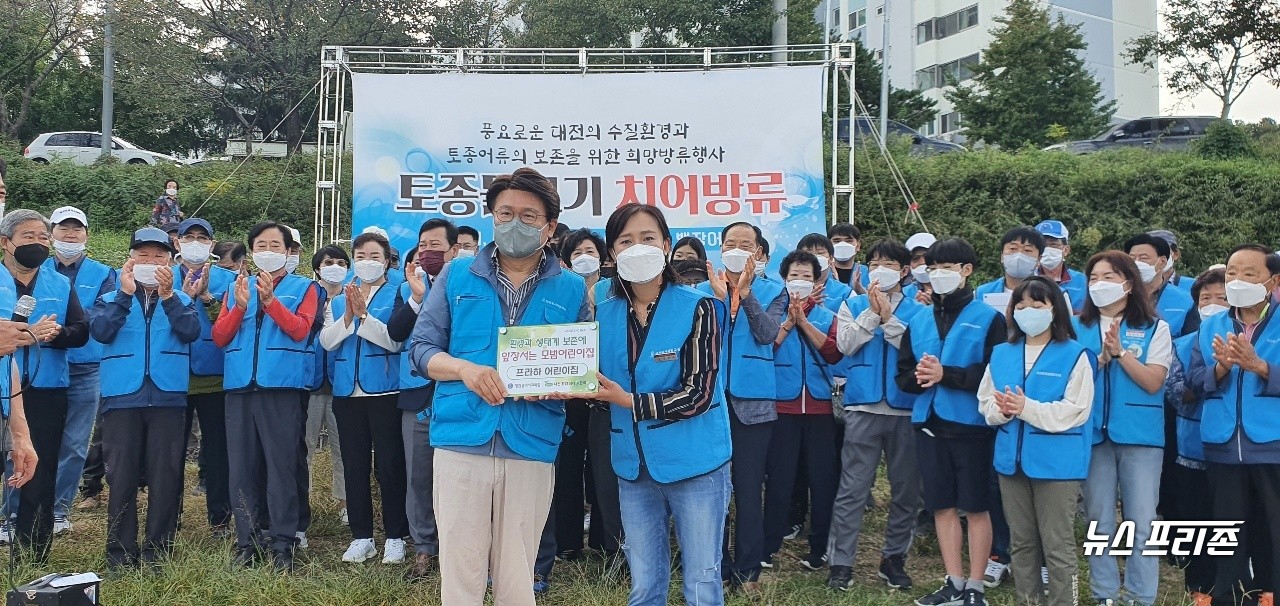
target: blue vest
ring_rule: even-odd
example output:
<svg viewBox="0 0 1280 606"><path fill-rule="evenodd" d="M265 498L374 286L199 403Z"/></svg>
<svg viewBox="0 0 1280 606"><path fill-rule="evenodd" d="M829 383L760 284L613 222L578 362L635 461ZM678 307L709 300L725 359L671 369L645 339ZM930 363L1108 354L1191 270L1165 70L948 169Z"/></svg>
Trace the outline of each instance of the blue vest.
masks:
<svg viewBox="0 0 1280 606"><path fill-rule="evenodd" d="M994 467L1001 475L1012 476L1020 470L1030 478L1038 480L1084 480L1088 474L1092 442L1091 422L1087 421L1080 426L1061 432L1047 432L1016 417L998 428L995 445ZM1014 343L1005 343L994 347L988 367L996 391L1021 387L1027 397L1043 403L1055 402L1062 399L1068 386L1070 375L1085 348L1076 341L1051 341L1036 360L1029 374L1025 374L1025 340Z"/></svg>
<svg viewBox="0 0 1280 606"><path fill-rule="evenodd" d="M613 279L611 278L602 278L597 281L593 288L593 301L598 304L606 300L610 295Z"/></svg>
<svg viewBox="0 0 1280 606"><path fill-rule="evenodd" d="M1184 406L1179 408L1175 422L1176 428L1177 451L1180 456L1196 461L1201 462L1205 461L1203 443L1201 437L1201 418L1202 410L1201 406L1197 406L1190 410ZM1173 344L1174 354L1182 365L1185 378L1191 369L1191 360L1193 348L1199 335L1193 333L1174 339ZM1189 384L1185 394L1193 394Z"/></svg>
<svg viewBox="0 0 1280 606"><path fill-rule="evenodd" d="M480 446L490 441L497 431L516 454L535 460L550 463L554 461L563 432L565 415L563 401L547 400L536 402L508 399L501 406L490 406L459 381L436 381L430 432L431 445L435 447L464 446ZM486 278L472 272L476 257L453 261L444 286L451 314L449 355L483 366L494 367L497 360L497 330L506 324L499 296ZM539 279L517 324L522 325L576 323L585 295L585 283L581 277L566 270Z"/></svg>
<svg viewBox="0 0 1280 606"><path fill-rule="evenodd" d="M398 392L400 385L400 353L387 350L353 333L343 341L337 350L333 351L334 366L331 378L334 397L348 397L353 395L357 380L362 391L370 396ZM386 324L390 321L398 289L388 283L381 287L367 305L368 315ZM346 295L342 294L334 298L331 304L335 322L344 322ZM360 318L353 318L353 323L357 332L360 325Z"/></svg>
<svg viewBox="0 0 1280 606"><path fill-rule="evenodd" d="M827 363L798 328L793 328L784 340L775 350L775 369L777 400L782 402L795 400L801 397L803 390L807 389L811 397L818 400L830 400L833 374ZM824 306L814 306L807 315L810 322L825 335L837 317Z"/></svg>
<svg viewBox="0 0 1280 606"><path fill-rule="evenodd" d="M426 387L431 381L415 367L409 355L410 349L407 345L401 349L399 367L399 389L404 390L417 389ZM412 290L406 281L399 287L399 300L407 306L412 294ZM423 297L424 305L431 288L430 280L423 280L427 289Z"/></svg>
<svg viewBox="0 0 1280 606"><path fill-rule="evenodd" d="M1067 268L1068 281L1059 285L1069 298L1073 311L1077 315L1082 312L1086 298L1088 297L1088 286L1086 276L1081 272Z"/></svg>
<svg viewBox="0 0 1280 606"><path fill-rule="evenodd" d="M307 391L316 391L324 387L326 381L331 382L334 375L335 359L335 352L329 352L321 346L318 334L324 323L324 311L330 303L328 299L328 292L319 282L315 282L318 298L318 309L316 321L307 339L307 349L309 354L307 372L309 379L306 387Z"/></svg>
<svg viewBox="0 0 1280 606"><path fill-rule="evenodd" d="M918 360L928 353L938 358L942 366L966 367L983 363L986 336L998 312L975 298L960 313L953 323L945 340L940 337L934 313L929 310L914 314L908 325L913 358ZM958 390L938 384L918 395L913 406L912 422L916 424L924 424L932 413L947 421L986 428L985 418L979 413L976 393Z"/></svg>
<svg viewBox="0 0 1280 606"><path fill-rule="evenodd" d="M251 275L248 279L249 301L240 329L226 349L224 385L227 390L236 390L256 387L264 389L307 389L313 370L314 356L309 341L296 342L282 331L270 316L264 313L259 317L260 308L255 282L257 277ZM293 274L287 274L274 289L274 297L288 310L295 313L309 290L317 287L310 279Z"/></svg>
<svg viewBox="0 0 1280 606"><path fill-rule="evenodd" d="M80 304L87 315L100 296L107 293L101 291L104 281L116 274L113 269L97 261L85 257L82 262L71 285L76 294ZM102 345L90 336L86 344L80 347L67 350L67 359L70 364L98 364L102 356ZM56 272L57 267L55 258L50 255L41 268ZM9 318L11 314L3 317Z"/></svg>
<svg viewBox="0 0 1280 606"><path fill-rule="evenodd" d="M859 281L860 285L865 289L869 287L870 279L868 266L864 264L858 263L854 265L858 269ZM837 272L833 260L829 266L830 276L835 276ZM851 293L853 284L840 281L836 275L836 281L842 283Z"/></svg>
<svg viewBox="0 0 1280 606"><path fill-rule="evenodd" d="M895 409L912 410L916 396L902 392L896 382L898 350L885 340L882 328L877 328L871 340L856 352L846 358L849 368L844 389L844 407L869 406L885 402ZM913 299L904 296L893 314L905 327L919 313L931 314L930 310ZM855 319L870 307L867 295L856 295L848 299L847 306Z"/></svg>
<svg viewBox="0 0 1280 606"><path fill-rule="evenodd" d="M728 411L725 405L722 374L717 373L711 408L694 417L680 420L655 420L635 422L632 411L611 405L611 446L612 464L616 475L627 480L638 479L642 465L655 482L667 484L703 475L724 465L732 455ZM688 287L669 285L664 288L650 322L651 329L638 353L634 367L630 363L628 328L628 302L625 298L611 297L597 304L597 318L600 323L601 372L633 393L669 392L680 388L681 370L680 353L692 330L691 318L698 303L709 296Z"/></svg>
<svg viewBox="0 0 1280 606"><path fill-rule="evenodd" d="M212 333L213 322L209 319L204 302L197 299L195 303L196 313L201 330L199 339L191 344L190 373L199 376L221 376L224 371L224 351L213 342ZM208 289L211 296L221 302L228 292L233 289L238 274L215 265L204 269L210 272L209 276ZM174 274L185 283L188 275L187 266L178 264Z"/></svg>
<svg viewBox="0 0 1280 606"><path fill-rule="evenodd" d="M1195 307L1188 290L1183 290L1175 286L1171 288L1166 285L1162 290L1155 306L1160 316L1170 327L1171 336L1176 338L1182 335L1184 323L1188 312Z"/></svg>
<svg viewBox="0 0 1280 606"><path fill-rule="evenodd" d="M0 318L11 318L16 304L16 291L12 276L4 266L0 264ZM0 411L6 419L8 417L11 393L11 387L10 382L13 369L13 355L0 356Z"/></svg>
<svg viewBox="0 0 1280 606"><path fill-rule="evenodd" d="M736 317L727 323L728 334L722 339L721 362L728 393L731 398L747 400L777 400L776 379L774 369L774 349L772 340L766 344L758 344L751 332L745 309L740 304ZM785 290L779 283L769 280L755 280L751 289L753 295L765 310ZM702 292L709 295L713 292L707 281L695 287Z"/></svg>
<svg viewBox="0 0 1280 606"><path fill-rule="evenodd" d="M20 376L24 384L30 381L31 387L48 389L69 387L70 383L68 360L68 350L50 347L42 343L38 355L34 360L30 354L36 347L22 348L15 353ZM46 315L56 314L59 324L66 319L71 289L70 282L66 277L54 270L42 266L38 271L32 295L36 300L35 311L29 316L32 322Z"/></svg>
<svg viewBox="0 0 1280 606"><path fill-rule="evenodd" d="M995 280L994 280L981 285L974 290L974 297L976 301L985 305L984 297L988 294L997 294L1005 292L1005 280L1003 275Z"/></svg>
<svg viewBox="0 0 1280 606"><path fill-rule="evenodd" d="M829 274L827 280L824 284L824 295L825 293L824 307L834 314L838 314L841 304L853 294L853 289L848 285L838 280L833 274ZM786 285L782 285L784 290Z"/></svg>
<svg viewBox="0 0 1280 606"><path fill-rule="evenodd" d="M1265 384L1256 374L1233 367L1214 393L1207 395L1203 404L1200 435L1204 443L1223 444L1228 443L1238 429L1254 443L1270 443L1280 440L1280 397L1262 395ZM1273 302L1263 325L1257 328L1253 336L1253 343L1258 356L1272 365L1280 358L1280 322L1275 320L1276 306ZM1214 335L1225 338L1228 334L1237 333L1233 319L1235 308L1227 312L1218 314L1204 320L1199 331L1200 352L1208 352L1205 363L1212 369L1212 343Z"/></svg>
<svg viewBox="0 0 1280 606"><path fill-rule="evenodd" d="M1155 395L1145 391L1114 361L1100 367L1095 377L1095 393L1094 406L1091 414L1094 445L1109 440L1115 444L1160 447L1164 446L1164 386ZM1145 364L1157 323L1145 328L1132 328L1125 322L1119 328L1120 345ZM1091 327L1084 326L1077 317L1073 319L1078 341L1092 352L1095 357L1101 356L1101 322Z"/></svg>
<svg viewBox="0 0 1280 606"><path fill-rule="evenodd" d="M149 319L145 314L141 302L134 295L128 316L113 341L103 345L103 356L100 367L101 393L103 398L133 395L143 388L144 378L149 377L160 391L186 394L189 385L190 345L180 341L172 331L168 316L159 300L155 300ZM185 308L192 300L183 292L175 291L175 295ZM117 292L112 292L102 296L104 303L114 302Z"/></svg>

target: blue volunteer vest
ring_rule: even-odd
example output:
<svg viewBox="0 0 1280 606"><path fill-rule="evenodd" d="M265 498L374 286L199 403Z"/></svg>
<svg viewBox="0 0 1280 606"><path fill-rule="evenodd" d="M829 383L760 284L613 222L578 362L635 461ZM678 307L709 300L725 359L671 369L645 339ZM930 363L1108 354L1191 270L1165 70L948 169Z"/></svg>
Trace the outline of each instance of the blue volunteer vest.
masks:
<svg viewBox="0 0 1280 606"><path fill-rule="evenodd" d="M399 386L400 390L418 389L427 386L431 381L414 366L409 354L410 348L406 346L400 351L399 372ZM399 300L407 306L412 294L410 285L406 282L399 287ZM426 297L430 292L431 286L430 281L424 279L424 283L427 289L422 298L425 305Z"/></svg>
<svg viewBox="0 0 1280 606"><path fill-rule="evenodd" d="M807 339L801 335L798 329L793 328L781 344L776 347L774 364L776 381L777 400L781 402L796 400L802 395L803 390L807 389L811 397L818 400L831 400L832 375L831 368ZM824 334L828 333L836 315L823 306L814 306L807 315L810 322Z"/></svg>
<svg viewBox="0 0 1280 606"><path fill-rule="evenodd" d="M774 343L758 344L752 335L745 310L740 304L737 315L726 324L728 333L722 340L721 361L728 393L731 398L747 400L777 400L776 379L774 369ZM751 290L753 295L765 309L785 290L779 283L767 280L754 280ZM709 282L702 282L695 288L710 296L712 292Z"/></svg>
<svg viewBox="0 0 1280 606"><path fill-rule="evenodd" d="M844 407L870 406L885 402L893 408L901 410L912 410L916 396L902 392L896 382L898 350L885 340L882 328L877 328L871 340L856 352L845 358L848 365L847 381L844 387ZM932 313L925 306L904 295L893 315L906 327L918 313ZM848 299L847 306L855 319L871 306L867 295L856 295Z"/></svg>
<svg viewBox="0 0 1280 606"><path fill-rule="evenodd" d="M960 313L953 323L945 340L940 337L934 313L928 310L915 314L908 325L913 357L918 360L927 353L938 358L942 366L966 367L983 362L986 335L998 313L975 297ZM932 413L947 421L986 428L985 418L979 413L976 393L958 390L938 384L926 390L917 397L913 405L912 421L916 424L924 424Z"/></svg>
<svg viewBox="0 0 1280 606"><path fill-rule="evenodd" d="M76 294L80 304L87 314L101 295L106 294L101 290L104 282L109 277L113 277L115 273L113 269L97 261L86 257L82 262L71 285ZM102 356L102 344L91 337L84 346L67 350L67 359L70 364L98 364ZM50 256L41 268L57 272L57 263L54 257ZM11 314L3 317L9 318Z"/></svg>
<svg viewBox="0 0 1280 606"><path fill-rule="evenodd" d="M1061 432L1047 432L1016 417L998 428L995 445L994 467L1001 475L1012 476L1020 470L1030 478L1038 480L1084 480L1088 472L1092 445L1091 424L1087 419L1083 425ZM1027 397L1047 404L1061 400L1065 394L1071 373L1085 348L1076 341L1050 341L1036 360L1029 374L1024 375L1025 363L1025 340L1014 343L1005 343L995 347L988 366L996 392L1021 387Z"/></svg>
<svg viewBox="0 0 1280 606"><path fill-rule="evenodd" d="M722 387L722 374L717 373L712 402L708 410L694 417L680 420L655 420L635 422L631 411L617 406L610 406L612 464L617 477L628 480L638 479L642 465L654 481L665 484L672 483L706 474L724 465L732 455L728 413ZM597 318L600 322L601 372L633 393L669 392L679 389L682 372L680 354L692 330L692 317L698 303L709 296L685 286L669 285L664 288L650 322L651 328L638 353L634 367L630 362L628 327L628 303L625 298L609 297L597 305Z"/></svg>
<svg viewBox="0 0 1280 606"><path fill-rule="evenodd" d="M29 354L37 348L33 347L22 348L14 354L18 363L19 373L24 384L30 381L31 387L48 389L69 387L70 383L68 360L68 350L50 347L43 343L36 358ZM71 289L70 280L56 271L42 266L38 271L32 295L36 300L35 311L29 316L32 322L46 315L56 314L59 324L66 319Z"/></svg>
<svg viewBox="0 0 1280 606"><path fill-rule="evenodd" d="M12 276L4 266L0 264L0 318L11 318L16 304L16 291ZM8 417L12 388L10 384L13 367L13 355L0 356L0 411L6 419Z"/></svg>
<svg viewBox="0 0 1280 606"><path fill-rule="evenodd" d="M1180 288L1166 285L1162 290L1155 306L1160 316L1170 327L1171 336L1176 338L1182 335L1184 325L1187 314L1195 306L1189 292Z"/></svg>
<svg viewBox="0 0 1280 606"><path fill-rule="evenodd" d="M974 297L976 301L985 305L984 299L985 295L1003 293L1005 290L1005 281L1003 275L994 280L981 285L974 290Z"/></svg>
<svg viewBox="0 0 1280 606"><path fill-rule="evenodd" d="M1265 383L1255 374L1233 366L1214 393L1206 395L1202 410L1200 435L1204 443L1224 444L1231 440L1236 431L1241 431L1254 443L1270 443L1280 440L1280 397L1262 395ZM1275 321L1276 306L1273 302L1264 323L1254 331L1253 344L1259 357L1273 365L1280 358L1280 322ZM1231 333L1238 333L1233 319L1235 308L1228 312L1217 314L1203 321L1199 334L1199 348L1202 353L1206 352L1206 363L1212 371L1212 344L1214 336L1220 336L1224 339Z"/></svg>
<svg viewBox="0 0 1280 606"><path fill-rule="evenodd" d="M827 280L824 284L824 307L834 314L838 314L841 304L853 294L853 288L837 279L833 274L829 274ZM785 285L780 284L783 288L785 291Z"/></svg>
<svg viewBox="0 0 1280 606"><path fill-rule="evenodd" d="M593 288L593 301L598 304L606 300L610 295L613 279L611 278L602 278L597 281Z"/></svg>
<svg viewBox="0 0 1280 606"><path fill-rule="evenodd" d="M338 349L332 352L334 361L333 373L330 378L333 388L333 395L337 397L348 397L353 395L357 380L361 390L368 395L379 395L397 392L400 387L400 353L387 350L353 333L343 341ZM398 289L389 283L383 285L367 303L368 315L386 324L390 321ZM334 322L344 322L346 295L342 294L334 298L331 304ZM353 318L353 323L357 332L361 322L359 318Z"/></svg>
<svg viewBox="0 0 1280 606"><path fill-rule="evenodd" d="M1178 409L1175 422L1176 428L1177 451L1180 456L1199 462L1204 462L1203 442L1201 438L1201 420L1202 410L1201 406L1197 406L1190 410L1185 406ZM1192 352L1199 335L1193 333L1178 338L1173 341L1174 354L1182 365L1185 378L1190 371ZM1185 394L1193 394L1189 384Z"/></svg>
<svg viewBox="0 0 1280 606"><path fill-rule="evenodd" d="M103 345L103 356L100 365L101 396L105 398L132 395L141 390L147 376L161 391L186 394L189 384L190 346L180 341L173 332L167 315L158 299L153 303L152 313L147 317L140 301L135 295L131 301L130 311L114 340ZM192 300L184 293L175 291L174 296L186 307ZM118 294L112 291L101 298L106 303L112 303Z"/></svg>
<svg viewBox="0 0 1280 606"><path fill-rule="evenodd" d="M256 285L257 276L250 276L248 280L249 300L240 329L226 349L224 383L226 390L253 388L272 389L306 389L314 370L312 345L305 340L301 342L295 341L282 331L270 316L263 312L259 318L260 308ZM287 274L274 289L274 297L290 311L295 313L309 290L316 287L312 280L293 274Z"/></svg>
<svg viewBox="0 0 1280 606"><path fill-rule="evenodd" d="M1095 397L1092 418L1094 445L1108 440L1117 444L1160 447L1164 446L1164 386L1155 395L1144 391L1114 360L1105 366L1100 365L1095 377ZM1145 365L1157 322L1145 328L1134 328L1123 322L1119 331L1121 346ZM1084 326L1077 317L1073 319L1078 341L1098 357L1102 350L1101 322L1091 327Z"/></svg>
<svg viewBox="0 0 1280 606"><path fill-rule="evenodd" d="M1088 286L1086 276L1081 272L1067 268L1068 280L1066 283L1059 283L1060 288L1066 293L1069 298L1073 311L1077 315L1082 312L1086 298L1088 297Z"/></svg>
<svg viewBox="0 0 1280 606"><path fill-rule="evenodd" d="M191 344L190 373L199 376L221 376L224 371L224 351L213 342L212 333L213 322L209 319L204 302L197 299L195 303L196 311L201 330L199 339ZM221 302L232 287L237 277L236 273L214 265L204 269L210 272L209 276L208 289L211 296ZM187 266L179 264L175 272L184 284L189 274Z"/></svg>
<svg viewBox="0 0 1280 606"><path fill-rule="evenodd" d="M550 463L554 461L563 432L565 415L563 402L552 400L531 402L508 399L501 406L490 406L459 381L437 381L434 395L430 437L432 447L479 446L490 441L497 431L515 453L534 460ZM494 367L497 360L497 329L506 325L499 297L487 279L472 272L476 257L453 261L444 286L451 315L449 350L451 356L484 366ZM576 322L585 296L585 284L581 277L566 270L538 280L516 325L562 324Z"/></svg>
<svg viewBox="0 0 1280 606"><path fill-rule="evenodd" d="M329 352L320 345L319 332L323 325L325 316L323 312L327 305L331 304L328 298L328 292L319 282L315 282L318 298L318 311L316 321L307 339L307 349L309 354L307 375L310 377L305 388L309 391L321 390L327 380L331 383L334 372L334 352Z"/></svg>

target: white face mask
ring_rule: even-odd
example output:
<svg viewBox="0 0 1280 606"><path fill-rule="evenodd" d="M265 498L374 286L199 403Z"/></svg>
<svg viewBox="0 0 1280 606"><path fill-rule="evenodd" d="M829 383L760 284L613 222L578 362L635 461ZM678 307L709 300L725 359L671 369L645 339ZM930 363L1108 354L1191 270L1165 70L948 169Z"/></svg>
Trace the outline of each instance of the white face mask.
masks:
<svg viewBox="0 0 1280 606"><path fill-rule="evenodd" d="M1062 264L1064 259L1063 254L1063 250L1058 248L1046 247L1040 258L1040 264L1043 269L1051 271L1057 270Z"/></svg>
<svg viewBox="0 0 1280 606"><path fill-rule="evenodd" d="M830 262L827 256L820 255L816 255L816 256L821 272L827 272L830 266Z"/></svg>
<svg viewBox="0 0 1280 606"><path fill-rule="evenodd" d="M156 272L159 266L152 264L134 264L132 271L136 282L145 286L155 286L159 283L156 278Z"/></svg>
<svg viewBox="0 0 1280 606"><path fill-rule="evenodd" d="M358 260L354 262L354 272L357 278L366 283L371 283L376 281L384 276L387 268L384 261L367 260Z"/></svg>
<svg viewBox="0 0 1280 606"><path fill-rule="evenodd" d="M929 271L929 278L935 294L946 295L951 293L958 289L964 277L957 271L946 269L938 269Z"/></svg>
<svg viewBox="0 0 1280 606"><path fill-rule="evenodd" d="M287 273L293 273L300 263L300 256L295 254L291 254L286 257L286 262L284 266Z"/></svg>
<svg viewBox="0 0 1280 606"><path fill-rule="evenodd" d="M1157 274L1155 267L1153 265L1140 261L1134 261L1139 271L1141 278L1145 284L1150 284L1154 280Z"/></svg>
<svg viewBox="0 0 1280 606"><path fill-rule="evenodd" d="M346 277L347 273L347 269L339 265L329 265L320 267L318 274L322 280L330 284L336 285L342 283Z"/></svg>
<svg viewBox="0 0 1280 606"><path fill-rule="evenodd" d="M869 280L874 283L878 283L880 290L886 292L893 289L899 283L901 276L899 271L884 267L879 267L869 271Z"/></svg>
<svg viewBox="0 0 1280 606"><path fill-rule="evenodd" d="M789 280L786 284L787 289L791 296L797 299L804 299L809 297L812 293L814 289L814 282L807 280Z"/></svg>
<svg viewBox="0 0 1280 606"><path fill-rule="evenodd" d="M1227 301L1232 307L1243 308L1252 307L1264 301L1269 292L1263 284L1257 284L1238 279L1227 282L1225 289Z"/></svg>
<svg viewBox="0 0 1280 606"><path fill-rule="evenodd" d="M194 241L189 242L180 243L180 252L184 261L196 264L201 264L208 260L210 256L212 248L211 244Z"/></svg>
<svg viewBox="0 0 1280 606"><path fill-rule="evenodd" d="M722 263L725 269L732 273L740 273L744 271L747 259L752 257L754 253L738 249L730 249L721 253L721 257Z"/></svg>
<svg viewBox="0 0 1280 606"><path fill-rule="evenodd" d="M1089 295L1095 306L1101 308L1108 306L1122 299L1128 294L1125 289L1123 284L1114 282L1104 281L1097 281L1089 285Z"/></svg>
<svg viewBox="0 0 1280 606"><path fill-rule="evenodd" d="M857 247L855 244L848 242L840 242L833 245L835 259L840 262L845 262L854 258L857 253Z"/></svg>
<svg viewBox="0 0 1280 606"><path fill-rule="evenodd" d="M1013 312L1014 320L1026 336L1033 337L1040 335L1048 329L1052 323L1053 319L1053 310L1050 308L1042 308L1026 307Z"/></svg>
<svg viewBox="0 0 1280 606"><path fill-rule="evenodd" d="M415 276L420 280L425 280L427 275L427 271L421 267L415 267L414 270Z"/></svg>
<svg viewBox="0 0 1280 606"><path fill-rule="evenodd" d="M1007 275L1015 279L1024 279L1033 274L1039 261L1038 257L1023 253L1012 253L1003 255L1002 262Z"/></svg>
<svg viewBox="0 0 1280 606"><path fill-rule="evenodd" d="M1203 320L1218 314L1228 311L1230 307L1218 304L1209 304L1199 308L1198 312L1201 319Z"/></svg>
<svg viewBox="0 0 1280 606"><path fill-rule="evenodd" d="M252 253L252 259L255 266L264 271L272 273L285 267L287 259L285 254L272 251L262 251Z"/></svg>
<svg viewBox="0 0 1280 606"><path fill-rule="evenodd" d="M922 264L916 267L912 268L911 272L916 282L923 284L929 284L930 280L927 266Z"/></svg>
<svg viewBox="0 0 1280 606"><path fill-rule="evenodd" d="M582 276L588 276L594 274L599 271L600 265L600 259L594 256L587 254L583 254L573 259L571 265L574 272Z"/></svg>
<svg viewBox="0 0 1280 606"><path fill-rule="evenodd" d="M756 277L764 277L767 267L767 260L765 261L756 261L754 268L754 273Z"/></svg>
<svg viewBox="0 0 1280 606"><path fill-rule="evenodd" d="M456 258L467 258L476 256L476 251L469 249L459 249L456 254Z"/></svg>
<svg viewBox="0 0 1280 606"><path fill-rule="evenodd" d="M172 197L177 195L178 191L177 189L173 188L169 188L165 190L166 195L170 196Z"/></svg>
<svg viewBox="0 0 1280 606"><path fill-rule="evenodd" d="M1170 258L1163 270L1163 273L1168 274L1172 273L1174 269L1175 261L1171 258Z"/></svg>
<svg viewBox="0 0 1280 606"><path fill-rule="evenodd" d="M53 240L52 246L56 254L61 257L69 259L75 258L83 254L86 248L86 243L72 243Z"/></svg>
<svg viewBox="0 0 1280 606"><path fill-rule="evenodd" d="M652 281L661 274L666 264L666 257L662 249L647 244L634 244L617 255L616 262L618 277L630 283L643 284Z"/></svg>

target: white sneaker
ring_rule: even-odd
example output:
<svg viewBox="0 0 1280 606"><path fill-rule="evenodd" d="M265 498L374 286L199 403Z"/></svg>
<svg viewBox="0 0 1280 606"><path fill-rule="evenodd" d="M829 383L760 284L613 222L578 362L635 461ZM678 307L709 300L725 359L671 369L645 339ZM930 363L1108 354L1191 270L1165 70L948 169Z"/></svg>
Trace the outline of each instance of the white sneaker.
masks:
<svg viewBox="0 0 1280 606"><path fill-rule="evenodd" d="M588 533L590 529L591 519L591 513L587 512L584 517L583 530L584 534Z"/></svg>
<svg viewBox="0 0 1280 606"><path fill-rule="evenodd" d="M339 513L341 521L343 525L349 525L349 520L348 509L345 507L341 508Z"/></svg>
<svg viewBox="0 0 1280 606"><path fill-rule="evenodd" d="M297 544L298 548L304 549L308 548L308 542L307 537L305 532L301 531L297 531L295 535L297 540Z"/></svg>
<svg viewBox="0 0 1280 606"><path fill-rule="evenodd" d="M12 540L14 533L14 528L12 524L7 522L0 523L0 545L9 544Z"/></svg>
<svg viewBox="0 0 1280 606"><path fill-rule="evenodd" d="M984 586L988 588L995 588L999 586L1004 579L1008 577L1009 573L1009 566L993 559L988 561L983 580Z"/></svg>
<svg viewBox="0 0 1280 606"><path fill-rule="evenodd" d="M352 541L350 545L342 557L343 562L356 563L361 563L377 555L375 544L373 539L357 539Z"/></svg>
<svg viewBox="0 0 1280 606"><path fill-rule="evenodd" d="M403 563L405 559L405 541L402 539L387 539L384 543L384 555L382 563L387 564L394 564Z"/></svg>
<svg viewBox="0 0 1280 606"><path fill-rule="evenodd" d="M73 527L67 516L56 516L54 520L53 529L53 534L56 535L71 531Z"/></svg>
<svg viewBox="0 0 1280 606"><path fill-rule="evenodd" d="M1043 586L1043 592L1046 597L1049 593L1049 573L1046 565L1041 568L1041 578Z"/></svg>

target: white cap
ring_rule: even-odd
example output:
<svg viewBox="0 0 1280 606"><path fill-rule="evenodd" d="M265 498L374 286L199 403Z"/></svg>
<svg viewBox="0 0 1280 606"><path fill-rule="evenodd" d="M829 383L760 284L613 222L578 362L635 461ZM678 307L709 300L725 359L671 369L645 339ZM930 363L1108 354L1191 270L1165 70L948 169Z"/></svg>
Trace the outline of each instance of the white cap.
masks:
<svg viewBox="0 0 1280 606"><path fill-rule="evenodd" d="M296 228L288 227L295 245L301 247L302 245L300 232Z"/></svg>
<svg viewBox="0 0 1280 606"><path fill-rule="evenodd" d="M921 232L913 235L907 239L905 246L909 251L913 251L918 248L929 248L938 240L935 236L926 232Z"/></svg>
<svg viewBox="0 0 1280 606"><path fill-rule="evenodd" d="M63 206L53 211L50 217L50 222L55 225L69 219L73 219L81 223L82 226L88 227L87 217L83 211L73 206Z"/></svg>
<svg viewBox="0 0 1280 606"><path fill-rule="evenodd" d="M375 225L371 225L363 229L361 233L372 233L380 235L384 238L389 240L389 236L385 229L382 228Z"/></svg>
<svg viewBox="0 0 1280 606"><path fill-rule="evenodd" d="M1224 270L1226 269L1226 265L1222 264L1215 264L1210 266L1206 269L1209 271L1216 270Z"/></svg>

